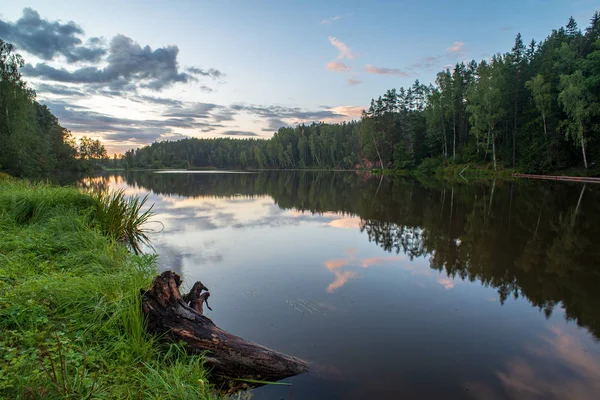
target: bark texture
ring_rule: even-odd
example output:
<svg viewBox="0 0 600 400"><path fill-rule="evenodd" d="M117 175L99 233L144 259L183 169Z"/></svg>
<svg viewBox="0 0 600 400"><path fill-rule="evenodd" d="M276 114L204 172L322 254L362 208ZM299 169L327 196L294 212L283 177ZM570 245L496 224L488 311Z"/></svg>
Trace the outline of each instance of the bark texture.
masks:
<svg viewBox="0 0 600 400"><path fill-rule="evenodd" d="M186 343L187 350L192 353L206 353L206 364L211 370L211 376L217 380L232 378L241 378L274 381L306 372L309 366L306 361L277 352L229 333L219 328L207 317L203 315L203 306L210 295L207 288L200 282L196 282L190 293L184 296L180 293L181 277L172 271L166 271L155 278L150 289L142 293L142 308L147 320L147 328L150 333L159 335L166 340L182 341Z"/></svg>

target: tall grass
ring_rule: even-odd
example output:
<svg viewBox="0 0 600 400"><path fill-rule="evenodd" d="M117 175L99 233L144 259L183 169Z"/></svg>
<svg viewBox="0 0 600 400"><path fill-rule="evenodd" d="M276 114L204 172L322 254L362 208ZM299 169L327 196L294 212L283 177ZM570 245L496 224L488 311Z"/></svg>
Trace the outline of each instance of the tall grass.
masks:
<svg viewBox="0 0 600 400"><path fill-rule="evenodd" d="M212 389L207 383L201 359L171 346L165 347L146 334L141 309L139 290L149 286L155 273L155 256L130 253L124 244L131 239L145 238L126 224L112 223L114 217L107 217L103 223L100 214L119 207L101 202L102 212L98 209L99 198L72 188L63 188L3 179L0 187L0 398L15 399L41 398L50 399L98 398L105 399L184 398L181 393L190 392L189 398L206 399L213 398ZM128 206L119 216L132 219L140 230L149 217L139 218L145 202L124 199L121 195L115 203ZM121 228L133 234L122 234Z"/></svg>
<svg viewBox="0 0 600 400"><path fill-rule="evenodd" d="M152 210L153 206L143 211L144 206L147 201L147 196L140 198L133 196L126 197L123 190L112 191L100 190L96 192L92 192L91 196L94 200L95 204L94 222L96 223L103 233L126 245L136 254L141 253L141 244L150 246L150 241L147 235L147 231L144 226L154 214Z"/></svg>

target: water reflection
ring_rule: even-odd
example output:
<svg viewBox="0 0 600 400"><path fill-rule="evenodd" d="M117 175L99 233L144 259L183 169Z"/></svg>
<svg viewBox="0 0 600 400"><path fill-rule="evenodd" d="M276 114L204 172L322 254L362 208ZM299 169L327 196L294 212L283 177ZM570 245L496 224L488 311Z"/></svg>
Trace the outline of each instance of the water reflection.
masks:
<svg viewBox="0 0 600 400"><path fill-rule="evenodd" d="M474 397L482 399L501 399L505 398L514 399L597 399L600 392L600 363L597 358L598 354L593 355L584 347L582 339L575 334L568 333L556 326L551 326L546 333L540 335L539 340L535 345L529 345L524 348L525 356L511 358L496 374L502 385L503 393L498 393L482 383L472 382L466 384L471 390ZM530 358L534 358L537 362L532 362Z"/></svg>
<svg viewBox="0 0 600 400"><path fill-rule="evenodd" d="M149 193L166 230L154 238L163 267L211 280L216 293L213 308L230 312L215 315L221 325L248 338L339 369L346 380L343 385L311 381L309 386L336 399L343 392L343 398L417 396L468 398L588 398L599 395L598 346L591 338L600 338L600 250L597 246L597 222L600 218L599 186L545 181L496 182L455 185L386 177L382 179L351 173L265 172L250 174L172 174L132 173L95 178L92 184L124 188L129 192ZM301 326L285 301L299 299L333 310L316 325ZM368 351L356 347L367 332L371 339ZM593 337L566 324L565 319L587 329ZM438 382L436 388L424 383L426 375ZM264 296L242 296L250 292L261 292Z"/></svg>
<svg viewBox="0 0 600 400"><path fill-rule="evenodd" d="M326 260L324 263L325 268L335 273L335 280L330 284L329 284L326 290L327 293L332 293L346 284L349 280L359 277L358 273L349 269L353 267L356 268L362 268L364 269L373 266L396 263L403 258L399 256L379 257L363 258L361 259L357 257L358 250L354 248L347 248L345 252L347 257L343 258Z"/></svg>

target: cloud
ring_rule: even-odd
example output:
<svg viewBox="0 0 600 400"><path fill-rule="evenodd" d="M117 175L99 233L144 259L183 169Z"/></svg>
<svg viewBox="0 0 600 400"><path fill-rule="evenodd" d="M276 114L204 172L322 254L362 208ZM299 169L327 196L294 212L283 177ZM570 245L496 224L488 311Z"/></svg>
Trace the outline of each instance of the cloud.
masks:
<svg viewBox="0 0 600 400"><path fill-rule="evenodd" d="M145 88L158 91L171 86L176 83L189 83L203 77L216 79L225 76L220 70L213 68L204 69L192 66L181 71L177 59L179 51L178 46L169 46L153 49L148 46L142 46L127 36L119 35L113 37L108 46L103 38L91 37L83 42L84 30L74 22L51 21L41 18L38 12L30 8L25 8L21 17L15 22L0 20L0 36L3 40L14 43L18 49L45 60L35 65L27 64L21 69L24 75L49 81L82 85L77 92L55 85L38 86L38 91L65 96L79 96L83 93L126 97L140 88ZM71 68L64 66L64 60L70 63L82 62L88 65ZM202 84L196 89L209 94L214 89ZM47 62L62 57L63 65L54 66Z"/></svg>
<svg viewBox="0 0 600 400"><path fill-rule="evenodd" d="M335 219L325 224L327 225L327 226L344 229L355 229L359 228L360 220L358 217L347 217L345 218Z"/></svg>
<svg viewBox="0 0 600 400"><path fill-rule="evenodd" d="M392 256L388 257L377 257L362 259L360 262L360 266L363 268L368 268L374 265L381 265L386 264L393 263L402 259L402 257L400 256Z"/></svg>
<svg viewBox="0 0 600 400"><path fill-rule="evenodd" d="M362 113L365 108L361 106L339 106L335 107L329 108L329 110L334 112L335 114L353 118L360 118L362 115Z"/></svg>
<svg viewBox="0 0 600 400"><path fill-rule="evenodd" d="M24 74L33 77L39 77L58 82L68 83L87 84L93 89L108 88L116 92L125 91L130 92L140 88L146 88L158 91L171 86L176 83L185 83L198 80L194 75L218 77L223 74L216 69L202 70L194 68L192 73L181 72L177 60L179 50L177 46L160 47L153 50L148 46L143 47L130 38L123 35L117 35L111 41L105 61L107 65L103 68L91 66L82 67L71 71L64 68L56 68L45 63L39 63L34 66L28 63L23 69ZM205 86L201 86L200 90L207 92L213 90Z"/></svg>
<svg viewBox="0 0 600 400"><path fill-rule="evenodd" d="M219 107L216 111L212 113L212 115L213 119L217 122L229 121L233 121L235 119L234 117L236 113L235 111L227 108L221 107Z"/></svg>
<svg viewBox="0 0 600 400"><path fill-rule="evenodd" d="M436 55L434 56L430 56L422 58L417 62L412 64L412 68L418 69L422 69L434 67L438 66L441 61L442 57L440 55Z"/></svg>
<svg viewBox="0 0 600 400"><path fill-rule="evenodd" d="M345 270L341 270L347 267L357 267L368 268L374 265L380 265L393 263L402 259L402 256L375 257L371 258L357 259L358 250L354 248L348 248L345 250L346 258L334 259L326 260L324 263L325 268L334 272L335 278L333 282L326 288L326 293L331 293L345 285L350 279L353 279L358 276L356 272Z"/></svg>
<svg viewBox="0 0 600 400"><path fill-rule="evenodd" d="M104 68L90 67L83 67L71 72L63 68L59 69L50 66L44 63L39 63L34 67L29 64L22 70L26 75L45 78L50 80L62 82L91 84L97 87L108 87L112 89L121 90L135 89L139 86L155 90L160 90L179 82L188 82L195 79L190 75L179 71L177 57L179 51L176 46L169 46L153 50L148 46L142 47L131 39L123 35L117 35L112 39L109 49L109 54L107 58L108 65Z"/></svg>
<svg viewBox="0 0 600 400"><path fill-rule="evenodd" d="M205 76L213 78L218 78L224 76L224 74L220 71L216 69L212 68L210 68L206 70L200 68L194 67L189 67L185 70L191 74Z"/></svg>
<svg viewBox="0 0 600 400"><path fill-rule="evenodd" d="M0 36L3 40L13 43L17 48L46 60L50 60L62 55L70 62L86 61L91 62L99 61L106 53L102 39L94 37L89 39L85 46L79 36L84 34L83 29L72 21L65 23L57 21L51 22L40 17L39 13L30 8L24 8L22 17L13 23L0 20Z"/></svg>
<svg viewBox="0 0 600 400"><path fill-rule="evenodd" d="M121 141L126 141L144 144L159 140L178 140L174 138L183 138L186 137L174 131L176 129L192 129L202 131L225 127L223 125L209 121L199 120L192 116L182 116L159 119L145 119L141 120L116 117L94 111L86 107L74 105L69 105L60 101L45 100L41 102L46 104L61 122L62 125L76 133L102 135L104 140L112 142Z"/></svg>
<svg viewBox="0 0 600 400"><path fill-rule="evenodd" d="M331 36L328 37L328 38L331 44L338 49L339 53L337 59L340 60L345 58L349 59L353 59L357 57L346 44L342 42L336 38Z"/></svg>
<svg viewBox="0 0 600 400"><path fill-rule="evenodd" d="M333 22L353 15L351 14L347 14L345 15L335 16L328 19L325 19L321 21L321 25L331 24Z"/></svg>
<svg viewBox="0 0 600 400"><path fill-rule="evenodd" d="M237 111L255 115L266 119L269 121L278 123L283 122L283 125L279 125L274 129L277 129L282 126L304 122L314 122L321 121L328 118L335 118L340 116L330 110L307 110L297 107L288 107L276 105L267 106L259 105L253 105L238 103L230 106L231 109ZM286 120L292 121L288 123L284 122Z"/></svg>
<svg viewBox="0 0 600 400"><path fill-rule="evenodd" d="M335 278L333 282L329 284L325 291L328 293L332 293L347 283L351 279L357 277L357 273L350 271L335 271Z"/></svg>
<svg viewBox="0 0 600 400"><path fill-rule="evenodd" d="M246 131L229 130L221 133L222 135L231 136L260 136L257 134L252 132Z"/></svg>
<svg viewBox="0 0 600 400"><path fill-rule="evenodd" d="M504 360L504 366L493 372L497 380L486 379L486 383L480 382L465 382L473 398L488 399L562 399L596 400L600 391L600 363L594 351L588 351L585 347L597 345L591 339L580 332L567 333L557 328L550 328L550 334L545 333L530 340L531 344L526 343L522 349L518 349L517 355Z"/></svg>
<svg viewBox="0 0 600 400"><path fill-rule="evenodd" d="M181 107L184 103L179 100L167 98L162 98L153 96L145 95L137 95L129 98L130 100L141 103L150 103L160 105L175 107Z"/></svg>
<svg viewBox="0 0 600 400"><path fill-rule="evenodd" d="M210 118L212 114L210 113L214 110L221 109L223 106L211 103L196 102L192 102L174 106L167 110L162 116L168 117L187 118L204 118L202 119Z"/></svg>
<svg viewBox="0 0 600 400"><path fill-rule="evenodd" d="M329 270L333 270L341 268L349 265L350 261L349 259L331 259L333 260L328 260L324 262L324 264L325 268Z"/></svg>
<svg viewBox="0 0 600 400"><path fill-rule="evenodd" d="M447 51L451 53L459 54L463 52L464 44L464 42L460 41L455 41L453 45L447 48Z"/></svg>
<svg viewBox="0 0 600 400"><path fill-rule="evenodd" d="M87 94L76 88L68 86L62 85L55 85L43 83L35 83L34 85L36 92L41 93L49 93L55 95L61 96L76 97L83 97Z"/></svg>
<svg viewBox="0 0 600 400"><path fill-rule="evenodd" d="M362 81L357 79L358 78L348 78L347 81L348 85L353 86L354 86L358 85L362 83Z"/></svg>
<svg viewBox="0 0 600 400"><path fill-rule="evenodd" d="M336 72L347 72L351 70L351 68L347 65L343 63L339 63L334 61L330 61L327 65L326 68L331 71Z"/></svg>
<svg viewBox="0 0 600 400"><path fill-rule="evenodd" d="M455 284L454 280L453 280L449 278L439 278L437 281L437 283L441 285L446 289L450 289L454 288L456 284Z"/></svg>
<svg viewBox="0 0 600 400"><path fill-rule="evenodd" d="M265 122L267 122L267 126L268 127L260 129L264 132L271 132L276 131L280 128L282 127L289 126L289 124L278 118L270 118Z"/></svg>
<svg viewBox="0 0 600 400"><path fill-rule="evenodd" d="M410 74L406 72L399 69L393 68L380 67L376 67L368 63L365 67L365 71L369 73L381 75L383 75L404 76L405 77L410 76Z"/></svg>

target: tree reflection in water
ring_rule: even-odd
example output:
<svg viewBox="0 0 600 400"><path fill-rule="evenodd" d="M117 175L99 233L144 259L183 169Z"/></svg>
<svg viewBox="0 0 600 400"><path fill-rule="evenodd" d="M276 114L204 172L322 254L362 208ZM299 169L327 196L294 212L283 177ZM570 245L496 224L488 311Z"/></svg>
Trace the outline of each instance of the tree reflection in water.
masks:
<svg viewBox="0 0 600 400"><path fill-rule="evenodd" d="M415 257L428 257L432 269L445 272L449 277L478 282L496 288L501 304L510 296L525 298L549 317L557 306L563 306L567 318L586 328L600 339L600 290L600 251L597 240L598 227L594 221L600 220L600 187L573 183L542 181L501 181L454 184L388 177L382 179L359 173L341 172L292 172L268 171L248 174L170 174L167 180L162 174L142 173L123 173L117 178L133 187L146 188L158 194L194 197L209 195L217 197L243 196L249 197L269 195L280 208L313 213L335 212L360 218L359 228L367 238L389 252ZM97 185L116 177L107 174L92 181ZM340 272L339 280L353 278Z"/></svg>

